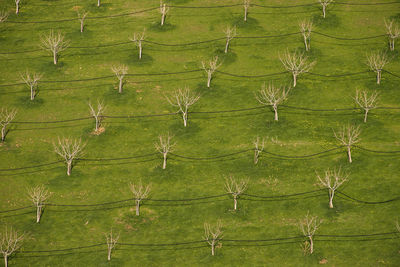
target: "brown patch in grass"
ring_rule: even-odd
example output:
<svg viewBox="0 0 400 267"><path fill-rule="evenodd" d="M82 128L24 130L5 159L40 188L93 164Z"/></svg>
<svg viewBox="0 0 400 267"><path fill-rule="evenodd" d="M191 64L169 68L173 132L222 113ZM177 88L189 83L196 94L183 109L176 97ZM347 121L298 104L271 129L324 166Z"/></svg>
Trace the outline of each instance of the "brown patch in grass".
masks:
<svg viewBox="0 0 400 267"><path fill-rule="evenodd" d="M328 260L327 259L323 259L319 261L319 264L327 264L328 262Z"/></svg>
<svg viewBox="0 0 400 267"><path fill-rule="evenodd" d="M105 133L105 128L104 127L101 127L97 130L95 130L90 133L93 135L99 135L103 133L104 131Z"/></svg>

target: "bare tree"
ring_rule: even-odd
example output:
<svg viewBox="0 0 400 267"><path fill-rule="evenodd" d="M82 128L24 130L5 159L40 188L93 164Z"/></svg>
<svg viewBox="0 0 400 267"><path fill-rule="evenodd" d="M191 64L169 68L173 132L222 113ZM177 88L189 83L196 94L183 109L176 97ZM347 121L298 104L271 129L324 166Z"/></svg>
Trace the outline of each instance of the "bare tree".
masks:
<svg viewBox="0 0 400 267"><path fill-rule="evenodd" d="M8 267L8 257L11 255L21 247L24 238L24 234L20 234L11 227L9 228L6 227L4 231L0 234L0 251L3 255L5 267Z"/></svg>
<svg viewBox="0 0 400 267"><path fill-rule="evenodd" d="M27 70L25 73L21 73L20 75L23 81L29 86L31 94L30 95L30 100L34 100L35 96L36 96L36 92L38 81L41 79L42 75L43 74L37 73L31 73Z"/></svg>
<svg viewBox="0 0 400 267"><path fill-rule="evenodd" d="M290 88L280 87L275 87L271 82L267 87L265 83L263 83L261 90L257 93L255 95L256 99L263 105L270 106L273 108L275 115L274 117L275 121L278 121L278 106L286 100L288 95L290 91Z"/></svg>
<svg viewBox="0 0 400 267"><path fill-rule="evenodd" d="M143 58L142 57L142 42L145 38L145 28L142 33L134 33L133 37L129 39L133 42L134 42L139 49L139 59Z"/></svg>
<svg viewBox="0 0 400 267"><path fill-rule="evenodd" d="M335 139L336 138L343 146L347 147L347 149L348 159L350 163L352 162L351 151L351 147L355 144L359 142L360 140L359 136L361 132L359 126L356 127L352 125L346 125L348 126L343 126L338 132L334 132Z"/></svg>
<svg viewBox="0 0 400 267"><path fill-rule="evenodd" d="M112 228L111 231L108 233L103 234L105 235L107 244L108 252L108 256L107 258L109 262L111 259L111 255L112 251L115 247L119 239L120 235L121 234L116 235L114 234Z"/></svg>
<svg viewBox="0 0 400 267"><path fill-rule="evenodd" d="M292 73L293 79L293 87L295 87L297 83L297 78L299 74L305 73L311 70L311 69L316 63L316 61L309 62L308 57L304 55L304 53L295 52L291 53L287 50L286 52L280 59L286 70Z"/></svg>
<svg viewBox="0 0 400 267"><path fill-rule="evenodd" d="M1 141L4 143L7 132L7 127L15 117L17 113L17 111L16 109L12 109L2 108L0 114L0 118L1 136Z"/></svg>
<svg viewBox="0 0 400 267"><path fill-rule="evenodd" d="M173 151L174 147L177 144L171 142L173 136L170 136L168 132L166 135L160 135L159 138L159 142L154 144L157 151L161 153L163 156L163 169L165 169L166 168L167 158L168 153Z"/></svg>
<svg viewBox="0 0 400 267"><path fill-rule="evenodd" d="M313 246L313 237L315 233L319 227L322 221L316 216L310 216L308 212L306 216L306 217L299 222L299 227L305 237L308 238L309 246L309 253L312 254L314 249Z"/></svg>
<svg viewBox="0 0 400 267"><path fill-rule="evenodd" d="M36 223L39 223L41 218L42 210L45 204L45 201L50 197L52 193L47 190L44 186L45 185L41 185L29 189L28 192L30 198L36 207L37 210L36 215Z"/></svg>
<svg viewBox="0 0 400 267"><path fill-rule="evenodd" d="M97 103L97 108L95 109L89 101L89 105L90 113L95 119L95 131L98 132L100 127L101 127L101 123L103 118L103 114L105 109L105 106L103 101L98 100Z"/></svg>
<svg viewBox="0 0 400 267"><path fill-rule="evenodd" d="M216 225L213 227L208 223L204 223L204 230L205 232L203 237L206 242L211 246L211 253L213 257L215 254L215 248L222 238L223 237L222 224L220 220L218 220Z"/></svg>
<svg viewBox="0 0 400 267"><path fill-rule="evenodd" d="M191 91L188 87L183 88L185 89L179 89L173 92L171 96L170 97L166 96L165 96L167 100L172 106L177 107L178 107L178 112L182 113L182 114L184 125L185 128L187 126L188 114L188 108L199 100L200 96L199 94L193 93Z"/></svg>
<svg viewBox="0 0 400 267"><path fill-rule="evenodd" d="M310 41L311 43L311 38L312 28L313 24L311 20L304 20L299 23L300 29L301 32L304 40L305 48L306 51L309 51L311 46Z"/></svg>
<svg viewBox="0 0 400 267"><path fill-rule="evenodd" d="M208 75L207 84L208 89L210 86L213 73L219 68L221 64L218 64L218 56L216 56L207 63L203 61L202 62L202 67Z"/></svg>
<svg viewBox="0 0 400 267"><path fill-rule="evenodd" d="M368 112L371 110L376 108L377 106L378 93L376 92L374 92L370 95L368 95L368 91L358 91L357 89L356 93L356 97L355 95L354 99L356 103L356 104L360 106L360 108L364 110L364 123L368 122L367 121Z"/></svg>
<svg viewBox="0 0 400 267"><path fill-rule="evenodd" d="M84 30L84 21L89 12L82 11L84 12L81 13L78 9L77 11L78 19L80 22L80 32L82 33Z"/></svg>
<svg viewBox="0 0 400 267"><path fill-rule="evenodd" d="M41 38L41 47L45 50L47 50L51 52L53 56L53 63L57 65L58 59L58 54L69 46L69 41L65 40L65 36L60 32L55 33L54 30L51 30L48 35L42 35Z"/></svg>
<svg viewBox="0 0 400 267"><path fill-rule="evenodd" d="M237 200L240 195L247 189L248 181L248 179L237 180L230 176L225 182L225 188L227 192L227 193L231 194L234 200L234 209L236 212L237 208Z"/></svg>
<svg viewBox="0 0 400 267"><path fill-rule="evenodd" d="M333 0L318 0L322 7L323 14L323 18L327 17L326 16L326 9L329 4L333 2Z"/></svg>
<svg viewBox="0 0 400 267"><path fill-rule="evenodd" d="M19 7L21 0L15 0L16 10L16 14L20 14L19 13L20 5Z"/></svg>
<svg viewBox="0 0 400 267"><path fill-rule="evenodd" d="M142 183L141 181L136 185L130 182L129 186L131 191L134 196L136 205L136 215L139 216L140 214L140 203L142 200L147 198L150 192L150 185L145 185L147 186L142 185Z"/></svg>
<svg viewBox="0 0 400 267"><path fill-rule="evenodd" d="M58 143L53 143L54 151L60 156L64 159L67 165L67 175L70 176L72 168L73 161L77 158L83 154L82 152L86 144L81 141L83 140L79 139L63 138L62 139L58 138Z"/></svg>
<svg viewBox="0 0 400 267"><path fill-rule="evenodd" d="M264 149L265 139L264 137L261 141L258 135L253 142L255 148L254 151L254 164L257 164L259 160L259 156L262 152Z"/></svg>
<svg viewBox="0 0 400 267"><path fill-rule="evenodd" d="M327 188L329 192L329 207L333 209L333 200L336 189L340 187L342 184L348 180L348 175L342 172L341 168L337 169L332 169L334 170L327 169L325 172L324 176L320 176L317 172L317 176L321 185Z"/></svg>
<svg viewBox="0 0 400 267"><path fill-rule="evenodd" d="M243 7L244 5L244 21L247 22L248 8L249 10L250 4L250 0L244 0Z"/></svg>
<svg viewBox="0 0 400 267"><path fill-rule="evenodd" d="M5 10L1 10L0 13L0 23L5 22L7 19L9 15L9 13Z"/></svg>
<svg viewBox="0 0 400 267"><path fill-rule="evenodd" d="M371 70L374 71L377 75L377 84L380 84L381 80L381 73L383 69L384 66L389 62L389 58L386 53L387 52L379 51L381 52L376 52L372 53L369 55L367 55L367 62Z"/></svg>
<svg viewBox="0 0 400 267"><path fill-rule="evenodd" d="M230 41L237 35L236 28L236 26L230 27L231 26L227 26L227 27L224 31L225 34L227 39L226 38L226 43L224 53L226 54L228 51Z"/></svg>
<svg viewBox="0 0 400 267"><path fill-rule="evenodd" d="M112 66L112 70L117 77L119 81L118 93L122 93L123 85L123 81L124 77L127 73L128 71L128 67L126 65L120 64L121 65Z"/></svg>
<svg viewBox="0 0 400 267"><path fill-rule="evenodd" d="M161 19L161 26L165 25L164 24L166 15L169 11L169 7L161 0L160 3L160 12L162 16Z"/></svg>
<svg viewBox="0 0 400 267"><path fill-rule="evenodd" d="M394 51L395 47L395 40L400 37L400 28L398 24L396 23L394 19L387 21L386 19L384 20L387 33L389 40L389 46L391 51Z"/></svg>

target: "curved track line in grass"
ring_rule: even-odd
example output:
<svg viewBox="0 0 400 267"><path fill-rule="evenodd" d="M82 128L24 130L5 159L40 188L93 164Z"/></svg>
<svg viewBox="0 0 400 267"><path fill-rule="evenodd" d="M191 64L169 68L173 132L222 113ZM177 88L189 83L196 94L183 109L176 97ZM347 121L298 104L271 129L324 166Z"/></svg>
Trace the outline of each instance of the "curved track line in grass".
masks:
<svg viewBox="0 0 400 267"><path fill-rule="evenodd" d="M344 197L337 196L343 199L345 199L357 202L364 204L373 204L371 205L379 204L383 204L400 200L400 196L398 197L383 201L366 201L357 199L346 194L340 191L337 191L338 194L344 196Z"/></svg>

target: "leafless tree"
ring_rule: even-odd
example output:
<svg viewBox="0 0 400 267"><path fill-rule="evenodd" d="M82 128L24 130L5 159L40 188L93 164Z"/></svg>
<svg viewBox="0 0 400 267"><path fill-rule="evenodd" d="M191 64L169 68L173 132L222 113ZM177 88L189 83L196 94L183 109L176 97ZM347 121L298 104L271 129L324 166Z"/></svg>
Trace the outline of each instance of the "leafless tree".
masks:
<svg viewBox="0 0 400 267"><path fill-rule="evenodd" d="M318 180L319 178L320 185L327 188L329 192L329 207L333 209L333 200L336 189L340 187L342 184L348 180L348 175L342 172L341 168L337 169L332 169L334 170L327 169L324 174L324 176L317 174Z"/></svg>
<svg viewBox="0 0 400 267"><path fill-rule="evenodd" d="M207 84L208 89L210 86L213 73L219 68L221 64L218 64L218 56L216 56L207 63L204 61L202 61L202 67L208 75Z"/></svg>
<svg viewBox="0 0 400 267"><path fill-rule="evenodd" d="M313 24L311 20L304 20L299 23L300 29L301 32L303 37L306 51L309 51L311 46L310 41L311 43L311 38L312 28Z"/></svg>
<svg viewBox="0 0 400 267"><path fill-rule="evenodd" d="M182 114L184 125L185 128L187 126L188 114L188 108L199 100L200 96L199 94L193 93L191 91L188 87L183 88L185 89L179 89L173 92L171 96L165 96L167 100L172 106L177 107L178 107L178 112L182 113Z"/></svg>
<svg viewBox="0 0 400 267"><path fill-rule="evenodd" d="M19 7L21 0L15 0L16 8L16 14L20 14L19 13L20 5Z"/></svg>
<svg viewBox="0 0 400 267"><path fill-rule="evenodd" d="M312 254L314 249L313 248L313 237L315 233L319 227L322 221L316 216L310 216L308 212L306 216L306 217L299 222L299 227L305 237L308 238L309 246L309 253Z"/></svg>
<svg viewBox="0 0 400 267"><path fill-rule="evenodd" d="M161 19L161 26L165 25L164 24L166 15L169 11L169 7L161 0L160 3L160 12L162 16Z"/></svg>
<svg viewBox="0 0 400 267"><path fill-rule="evenodd" d="M21 73L20 75L23 81L29 86L31 94L30 95L30 100L34 100L35 96L36 96L36 92L38 81L41 79L42 75L43 74L37 73L31 73L27 70L25 73Z"/></svg>
<svg viewBox="0 0 400 267"><path fill-rule="evenodd" d="M250 4L250 0L244 0L244 5L243 3L244 9L244 21L247 22L248 8L249 10Z"/></svg>
<svg viewBox="0 0 400 267"><path fill-rule="evenodd" d="M79 139L63 138L62 139L58 138L58 143L53 143L54 151L60 156L64 159L67 165L67 175L70 176L73 162L74 160L83 154L82 152L86 144L81 141L83 140Z"/></svg>
<svg viewBox="0 0 400 267"><path fill-rule="evenodd" d="M80 32L82 33L84 30L84 21L89 12L85 12L84 10L81 14L81 11L77 10L78 19L80 22Z"/></svg>
<svg viewBox="0 0 400 267"><path fill-rule="evenodd" d="M141 181L136 185L130 182L129 186L131 191L134 196L136 205L136 215L139 216L140 214L140 203L142 200L147 198L150 192L150 185L145 185L147 186L142 185L142 183Z"/></svg>
<svg viewBox="0 0 400 267"><path fill-rule="evenodd" d="M264 137L261 141L258 135L253 142L255 148L254 151L254 164L257 164L259 160L259 156L262 152L264 149L265 139Z"/></svg>
<svg viewBox="0 0 400 267"><path fill-rule="evenodd" d="M347 147L347 149L348 159L350 163L352 162L351 151L351 147L355 144L359 142L360 140L359 136L361 132L360 128L358 125L357 127L349 124L350 125L344 126L338 132L334 132L335 139L336 138L343 146Z"/></svg>
<svg viewBox="0 0 400 267"><path fill-rule="evenodd" d="M384 66L389 62L389 58L386 53L386 52L381 51L379 52L374 52L369 55L367 55L367 62L371 70L375 72L377 75L377 84L380 84L381 80L381 73L383 69Z"/></svg>
<svg viewBox="0 0 400 267"><path fill-rule="evenodd" d="M389 40L389 46L391 51L394 51L395 47L395 40L400 37L400 28L398 24L396 23L394 19L388 21L389 20L384 20L387 33Z"/></svg>
<svg viewBox="0 0 400 267"><path fill-rule="evenodd" d="M257 93L255 95L257 100L263 105L270 106L273 108L275 115L274 117L275 121L278 121L278 106L286 100L288 95L290 91L290 88L280 87L275 87L271 82L267 87L265 83L263 83L261 90Z"/></svg>
<svg viewBox="0 0 400 267"><path fill-rule="evenodd" d="M5 267L8 267L8 257L11 255L21 247L24 238L24 234L20 234L11 227L9 228L5 227L5 230L1 233L0 234L0 251L3 255Z"/></svg>
<svg viewBox="0 0 400 267"><path fill-rule="evenodd" d="M121 65L112 66L112 70L117 77L119 81L118 93L122 93L123 85L123 81L124 77L127 73L128 71L128 67L126 65L120 64Z"/></svg>
<svg viewBox="0 0 400 267"><path fill-rule="evenodd" d="M142 42L145 38L145 28L142 33L134 33L133 37L129 39L133 42L134 42L139 49L139 59L143 58L142 57Z"/></svg>
<svg viewBox="0 0 400 267"><path fill-rule="evenodd" d="M159 142L154 144L157 151L161 153L163 156L163 169L165 169L166 168L167 158L168 153L173 151L174 147L177 144L172 142L171 141L173 137L174 136L170 136L168 132L166 135L160 135L159 138Z"/></svg>
<svg viewBox="0 0 400 267"><path fill-rule="evenodd" d="M333 2L333 0L319 0L320 5L321 3L323 14L323 18L327 17L326 16L326 9L329 4Z"/></svg>
<svg viewBox="0 0 400 267"><path fill-rule="evenodd" d="M101 123L103 118L103 114L105 109L105 106L103 101L98 100L97 103L97 108L95 109L89 101L89 105L90 113L95 119L95 131L98 132L100 127L101 127Z"/></svg>
<svg viewBox="0 0 400 267"><path fill-rule="evenodd" d="M45 50L47 50L51 52L53 56L53 63L57 65L58 59L58 53L59 53L64 50L69 46L69 41L65 40L65 36L60 32L55 33L54 30L51 30L48 35L42 35L41 38L41 47Z"/></svg>
<svg viewBox="0 0 400 267"><path fill-rule="evenodd" d="M355 98L354 99L357 105L359 105L364 111L364 123L368 122L367 121L368 112L371 110L376 108L377 106L378 94L377 92L373 92L369 96L368 91L358 91L357 89Z"/></svg>
<svg viewBox="0 0 400 267"><path fill-rule="evenodd" d="M7 132L7 127L15 117L17 113L17 111L16 109L12 109L2 108L0 114L0 118L1 136L1 141L4 143Z"/></svg>
<svg viewBox="0 0 400 267"><path fill-rule="evenodd" d="M5 22L7 19L9 15L9 13L5 10L1 10L0 13L0 23Z"/></svg>
<svg viewBox="0 0 400 267"><path fill-rule="evenodd" d="M36 207L37 210L36 215L36 222L39 223L41 218L42 210L45 204L45 201L50 197L52 193L47 190L44 186L45 185L41 185L29 189L28 192L30 198Z"/></svg>
<svg viewBox="0 0 400 267"><path fill-rule="evenodd" d="M218 220L216 225L214 227L212 226L208 223L204 223L204 230L205 232L203 237L206 242L211 246L211 253L213 257L215 254L215 248L222 238L223 237L222 224L220 220Z"/></svg>
<svg viewBox="0 0 400 267"><path fill-rule="evenodd" d="M227 193L231 194L234 200L234 209L236 212L237 208L237 200L240 195L247 189L248 181L248 179L236 180L231 176L225 180L225 188L227 192Z"/></svg>
<svg viewBox="0 0 400 267"><path fill-rule="evenodd" d="M227 27L224 31L225 34L227 39L226 40L225 50L224 53L226 54L228 51L230 41L237 35L236 28L236 26L232 27L228 26Z"/></svg>
<svg viewBox="0 0 400 267"><path fill-rule="evenodd" d="M316 61L309 62L308 57L304 55L304 53L295 52L291 53L287 50L284 54L280 59L286 70L292 73L293 79L293 87L295 87L297 83L297 78L301 73L305 73L310 71L312 67L316 64Z"/></svg>
<svg viewBox="0 0 400 267"><path fill-rule="evenodd" d="M112 260L111 259L111 255L112 251L115 247L119 239L120 235L121 234L116 235L114 234L112 228L111 231L109 233L105 233L106 240L107 244L108 252L108 261Z"/></svg>

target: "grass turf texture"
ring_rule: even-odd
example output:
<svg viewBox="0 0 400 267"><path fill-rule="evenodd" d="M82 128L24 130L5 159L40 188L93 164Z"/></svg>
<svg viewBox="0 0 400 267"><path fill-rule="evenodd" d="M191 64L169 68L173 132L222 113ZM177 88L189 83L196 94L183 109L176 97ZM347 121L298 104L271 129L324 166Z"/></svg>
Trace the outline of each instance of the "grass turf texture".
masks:
<svg viewBox="0 0 400 267"><path fill-rule="evenodd" d="M333 112L321 113L298 111L281 108L279 122L273 122L273 113L267 109L231 114L191 114L187 129L179 116L105 120L106 131L98 136L90 134L94 127L93 120L56 124L14 124L1 148L1 169L40 164L58 160L51 143L59 136L82 137L87 143L85 158L107 158L152 153L157 136L168 131L175 136L177 154L196 157L219 155L251 148L254 136L269 136L266 150L287 155L303 155L321 151L337 145L332 132L347 123L361 125L362 147L380 150L399 150L399 111L381 110L372 111L366 124L362 124L363 114L359 112ZM224 177L231 174L238 178L249 178L248 194L279 195L318 189L315 172L340 166L350 173L350 180L340 189L351 196L370 201L385 200L399 195L399 159L397 154L383 155L353 150L353 163L349 165L344 148L336 153L304 160L281 160L264 155L255 166L251 152L222 161L197 161L169 160L165 171L161 169L161 155L154 161L134 163L141 160L117 162L77 163L69 178L66 174L66 168L61 164L40 169L1 173L0 206L2 210L29 205L26 188L44 183L53 193L51 203L81 204L105 202L132 197L128 187L129 182L143 181L152 185L151 197L159 199L180 199L224 193ZM276 202L250 202L239 199L239 211L232 211L233 201L228 197L195 205L159 206L144 202L140 217L134 216L134 206L100 211L61 212L60 208L46 207L40 224L35 223L34 209L28 214L0 218L0 223L29 233L22 250L50 250L105 243L104 233L112 228L121 234L120 243L168 243L202 240L204 222L214 223L221 218L226 239L265 239L300 235L297 223L308 211L324 220L316 234L364 234L394 231L400 208L400 201L379 205L366 205L335 198L335 209L328 209L328 195L315 198ZM130 16L87 20L84 33L79 33L79 21L20 24L7 22L0 25L0 40L2 52L38 49L40 34L48 33L50 29L61 30L71 42L71 46L91 46L128 41L131 36L145 27L148 40L163 43L184 43L224 37L223 30L227 25L236 25L239 36L255 36L298 32L298 20L312 18L316 31L339 37L361 37L385 34L383 18L400 17L399 5L353 6L333 4L328 7L326 20L318 5L285 9L251 8L247 23L243 22L243 8L187 9L171 8L164 26L160 27L160 15L157 10ZM29 89L24 85L1 88L0 105L18 108L17 121L59 120L89 116L88 101L105 100L108 115L166 113L175 111L162 96L186 85L200 93L203 97L190 110L195 111L226 110L258 106L253 94L264 81L279 84L291 84L291 74L256 79L235 78L216 73L210 88L206 88L205 73L196 72L191 74L148 77L128 77L122 94L117 94L117 78L84 82L48 84L39 82L39 93L34 101L29 101ZM0 76L1 84L19 83L19 73L27 68L44 74L43 80L72 80L112 75L110 68L113 64L123 63L129 66L129 73L175 72L198 69L202 60L218 54L223 61L220 71L245 75L283 72L278 55L286 50L303 50L303 41L300 34L282 38L260 39L233 39L228 55L223 55L224 41L184 47L163 47L144 43L142 60L138 61L138 51L133 43L114 47L83 49L70 48L62 52L58 65L53 65L51 55L44 51L20 54L1 55ZM178 249L169 247L158 250L130 247L117 247L109 263L106 259L106 245L69 254L45 257L22 257L30 254L17 254L9 260L10 266L179 266L184 265L247 266L315 266L324 258L332 266L394 266L400 262L400 239L369 241L315 242L315 254L304 257L299 243L264 246L228 246L224 241L213 258L208 247L182 246ZM293 106L320 108L354 107L353 97L356 89L377 90L380 94L380 106L399 107L398 79L383 72L382 85L376 85L374 73L335 79L301 74L286 104ZM369 40L351 41L336 40L312 34L309 56L318 61L312 72L330 75L366 71L366 52L387 48L387 39L383 37ZM9 21L50 21L77 16L74 9L79 6L90 12L88 16L103 16L141 10L157 6L159 1L103 1L101 7L96 7L96 1L30 1L22 1L20 15L10 14ZM174 1L169 4L197 6L237 3L241 1ZM400 75L397 47L386 69ZM251 1L267 5L287 5L286 1ZM12 1L2 1L2 6L13 11ZM289 4L312 3L295 0Z"/></svg>

